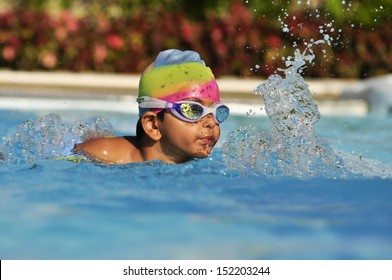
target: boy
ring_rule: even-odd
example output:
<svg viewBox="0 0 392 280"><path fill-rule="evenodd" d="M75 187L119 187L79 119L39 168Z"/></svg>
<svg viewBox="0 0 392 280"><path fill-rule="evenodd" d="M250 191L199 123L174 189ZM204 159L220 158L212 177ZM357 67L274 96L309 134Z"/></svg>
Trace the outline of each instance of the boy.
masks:
<svg viewBox="0 0 392 280"><path fill-rule="evenodd" d="M137 100L139 104L139 120L137 126L137 135L111 138L99 138L75 145L74 153L82 154L91 159L99 162L111 164L121 164L157 160L168 163L183 163L195 158L207 158L220 137L220 129L219 124L229 116L229 108L221 103L219 89L210 68L205 66L204 62L196 52L171 49L161 52L153 63L148 66L142 75L139 84L139 92Z"/></svg>

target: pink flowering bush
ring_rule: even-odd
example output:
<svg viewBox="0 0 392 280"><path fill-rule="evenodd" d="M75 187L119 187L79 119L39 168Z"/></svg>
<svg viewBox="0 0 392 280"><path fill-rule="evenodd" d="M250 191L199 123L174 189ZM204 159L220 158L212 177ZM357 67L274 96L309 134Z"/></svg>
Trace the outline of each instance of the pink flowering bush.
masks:
<svg viewBox="0 0 392 280"><path fill-rule="evenodd" d="M203 21L190 20L182 11L168 11L160 8L153 12L155 16L141 10L127 17L112 18L103 12L84 17L78 17L66 9L53 14L37 10L24 10L16 9L0 12L0 67L18 70L53 70L140 73L156 56L159 51L169 48L188 49L197 50L216 75L234 75L243 77L256 76L268 76L284 65L282 57L293 56L295 48L304 48L303 41L309 42L318 36L319 26L325 22L324 18L308 20L304 14L298 13L288 20L289 33L284 33L278 21L273 22L262 16L256 16L246 4L233 2L226 13L220 14L213 12L208 13ZM387 24L376 29L355 28L343 23L338 28L344 30L340 34L335 32L336 39L332 44L315 47L316 58L313 65L308 66L305 71L305 75L311 77L331 77L358 78L388 73L392 71L392 31Z"/></svg>

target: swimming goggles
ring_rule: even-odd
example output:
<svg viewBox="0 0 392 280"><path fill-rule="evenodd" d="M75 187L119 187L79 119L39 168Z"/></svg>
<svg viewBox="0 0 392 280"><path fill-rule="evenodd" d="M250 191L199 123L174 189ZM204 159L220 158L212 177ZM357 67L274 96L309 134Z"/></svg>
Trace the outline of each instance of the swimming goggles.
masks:
<svg viewBox="0 0 392 280"><path fill-rule="evenodd" d="M219 124L226 120L229 115L229 108L221 103L216 103L211 107L207 107L197 102L184 100L173 103L158 99L150 97L139 97L137 100L140 108L170 109L175 116L184 121L189 122L196 122L208 114L212 114L213 117L216 123Z"/></svg>

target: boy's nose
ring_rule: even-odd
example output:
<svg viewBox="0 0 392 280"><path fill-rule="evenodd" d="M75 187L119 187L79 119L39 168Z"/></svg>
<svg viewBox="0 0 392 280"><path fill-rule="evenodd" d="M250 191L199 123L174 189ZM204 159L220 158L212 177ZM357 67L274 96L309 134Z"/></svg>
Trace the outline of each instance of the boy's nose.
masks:
<svg viewBox="0 0 392 280"><path fill-rule="evenodd" d="M208 127L213 128L216 124L214 119L212 115L212 113L211 113L209 114L208 114L202 118L202 123L204 127Z"/></svg>

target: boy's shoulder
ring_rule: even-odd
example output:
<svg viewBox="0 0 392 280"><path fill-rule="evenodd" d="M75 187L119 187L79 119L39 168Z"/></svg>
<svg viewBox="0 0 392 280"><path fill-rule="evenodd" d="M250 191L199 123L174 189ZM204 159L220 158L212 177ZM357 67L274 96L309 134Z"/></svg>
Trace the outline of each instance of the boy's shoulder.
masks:
<svg viewBox="0 0 392 280"><path fill-rule="evenodd" d="M82 154L92 160L105 163L126 163L138 161L139 150L136 144L135 137L125 136L127 137L104 137L92 139L82 143L75 145L73 152L77 154Z"/></svg>

